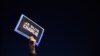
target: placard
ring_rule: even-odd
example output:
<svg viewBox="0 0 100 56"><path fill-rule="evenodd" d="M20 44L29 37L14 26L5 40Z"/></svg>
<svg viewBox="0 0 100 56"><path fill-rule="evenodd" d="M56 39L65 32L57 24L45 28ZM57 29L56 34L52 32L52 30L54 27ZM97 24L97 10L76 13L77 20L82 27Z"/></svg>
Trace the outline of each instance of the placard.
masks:
<svg viewBox="0 0 100 56"><path fill-rule="evenodd" d="M42 38L44 32L44 28L43 28L29 18L23 14L20 16L20 18L14 30L16 32L20 34L28 39L29 39L30 36L33 36L36 40L36 45L38 46Z"/></svg>

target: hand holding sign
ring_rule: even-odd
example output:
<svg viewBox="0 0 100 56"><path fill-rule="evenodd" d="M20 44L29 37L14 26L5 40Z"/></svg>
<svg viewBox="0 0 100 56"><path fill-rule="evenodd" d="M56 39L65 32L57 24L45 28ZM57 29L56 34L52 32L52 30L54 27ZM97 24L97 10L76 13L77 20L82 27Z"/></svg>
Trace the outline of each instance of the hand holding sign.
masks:
<svg viewBox="0 0 100 56"><path fill-rule="evenodd" d="M30 36L29 38L29 42L30 54L32 56L36 56L36 54L35 45L36 41L33 36Z"/></svg>
<svg viewBox="0 0 100 56"><path fill-rule="evenodd" d="M18 23L14 30L15 31L20 34L29 39L30 36L34 36L34 38L36 41L36 45L38 46L42 38L44 31L44 29L36 23L27 17L23 14L22 14L19 21L18 22Z"/></svg>

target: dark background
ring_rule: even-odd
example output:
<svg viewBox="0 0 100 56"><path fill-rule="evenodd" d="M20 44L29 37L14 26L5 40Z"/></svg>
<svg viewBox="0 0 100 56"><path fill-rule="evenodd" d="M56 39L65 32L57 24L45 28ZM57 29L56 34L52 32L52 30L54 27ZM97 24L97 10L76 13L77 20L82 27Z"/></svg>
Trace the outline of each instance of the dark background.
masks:
<svg viewBox="0 0 100 56"><path fill-rule="evenodd" d="M29 51L28 46L28 40L22 36L17 33L13 31L22 13L24 14L40 25L44 28L45 28L45 31L42 40L40 44L37 48L37 51L38 55L36 56L96 56L96 21L96 14L95 9L96 5L96 1L82 1L78 0L64 1L42 1L44 0L39 1L27 0L29 1L15 0L11 0L13 1L7 0L8 1L2 0L1 3L2 7L1 5L0 22L0 56L28 56Z"/></svg>

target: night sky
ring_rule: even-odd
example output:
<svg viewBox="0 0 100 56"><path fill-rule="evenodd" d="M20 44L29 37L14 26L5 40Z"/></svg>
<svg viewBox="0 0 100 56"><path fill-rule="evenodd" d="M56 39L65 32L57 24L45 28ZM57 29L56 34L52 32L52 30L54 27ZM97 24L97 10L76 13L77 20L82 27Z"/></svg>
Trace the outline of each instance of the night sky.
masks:
<svg viewBox="0 0 100 56"><path fill-rule="evenodd" d="M2 0L1 3L2 4L0 16L0 51L0 56L28 56L29 54L28 41L29 40L19 34L15 32L14 33L14 29L22 13L24 14L32 20L34 21L44 28L45 30L44 34L39 46L37 48L36 46L37 56L96 56L96 14L95 10L96 6L96 1L82 1L78 0L68 1L37 1L29 0L25 1L19 0L11 0L13 1L7 0L8 1Z"/></svg>

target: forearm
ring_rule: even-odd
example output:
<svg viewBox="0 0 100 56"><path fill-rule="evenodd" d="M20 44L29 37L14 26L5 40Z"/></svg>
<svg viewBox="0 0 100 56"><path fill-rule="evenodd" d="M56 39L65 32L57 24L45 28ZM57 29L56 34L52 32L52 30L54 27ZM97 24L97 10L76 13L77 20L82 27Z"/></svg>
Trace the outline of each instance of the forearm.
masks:
<svg viewBox="0 0 100 56"><path fill-rule="evenodd" d="M36 56L37 54L36 55L35 44L35 39L32 37L30 37L29 40L29 46L30 52L30 56Z"/></svg>

